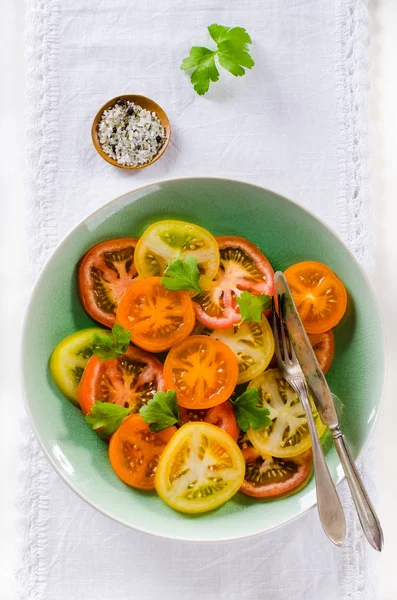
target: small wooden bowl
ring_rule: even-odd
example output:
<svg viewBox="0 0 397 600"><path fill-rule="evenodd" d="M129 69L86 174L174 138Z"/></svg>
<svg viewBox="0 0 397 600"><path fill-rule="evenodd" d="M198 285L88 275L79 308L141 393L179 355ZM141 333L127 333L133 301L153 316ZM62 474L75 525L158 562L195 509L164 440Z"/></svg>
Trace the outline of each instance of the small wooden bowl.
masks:
<svg viewBox="0 0 397 600"><path fill-rule="evenodd" d="M93 122L91 131L93 144L99 155L107 162L117 167L128 170L135 170L147 167L151 165L159 159L164 153L168 146L171 134L171 129L169 120L163 109L155 102L149 98L139 95L130 95L126 94L115 97L102 106L96 115ZM160 122L164 128L166 136L165 141L158 153L154 156L152 160L144 164L135 166L129 166L120 164L115 160L110 157L104 152L99 140L98 133L98 126L104 111L114 106L119 99L128 100L151 112L155 112Z"/></svg>

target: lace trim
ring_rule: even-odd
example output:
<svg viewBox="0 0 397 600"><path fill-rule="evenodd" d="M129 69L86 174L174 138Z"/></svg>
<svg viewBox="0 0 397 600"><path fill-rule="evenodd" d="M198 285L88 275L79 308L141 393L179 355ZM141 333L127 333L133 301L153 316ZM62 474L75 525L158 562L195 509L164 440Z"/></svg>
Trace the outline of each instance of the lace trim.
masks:
<svg viewBox="0 0 397 600"><path fill-rule="evenodd" d="M338 156L341 174L337 201L340 219L339 230L342 238L362 265L369 271L374 267L372 254L373 238L371 231L371 172L369 166L369 127L368 123L369 55L369 16L367 6L369 0L337 0L336 9L337 58L336 65L337 99L338 118L340 134L338 152Z"/></svg>
<svg viewBox="0 0 397 600"><path fill-rule="evenodd" d="M373 236L371 232L371 172L369 166L368 90L369 86L369 27L368 0L337 0L336 9L337 58L336 62L337 102L340 134L338 152L338 156L341 174L340 178L338 200L339 222L341 236L367 271L371 271L373 267ZM379 597L378 556L369 546L365 540L346 482L340 488L348 530L348 537L341 551L340 572L341 600L375 600ZM365 471L359 464L359 469L371 498L375 500L376 490L374 473L376 468L373 450L367 449L365 456Z"/></svg>
<svg viewBox="0 0 397 600"><path fill-rule="evenodd" d="M32 282L56 243L58 238L54 207L55 183L59 142L58 119L58 53L60 0L27 0L27 19L26 42L28 67L26 88L27 110L26 184L29 231L29 248L31 258L29 275ZM47 556L47 528L49 516L48 480L51 468L43 454L26 418L22 425L21 466L19 474L21 485L17 503L20 514L18 529L20 536L20 558L16 574L18 600L44 600L47 580L48 561Z"/></svg>

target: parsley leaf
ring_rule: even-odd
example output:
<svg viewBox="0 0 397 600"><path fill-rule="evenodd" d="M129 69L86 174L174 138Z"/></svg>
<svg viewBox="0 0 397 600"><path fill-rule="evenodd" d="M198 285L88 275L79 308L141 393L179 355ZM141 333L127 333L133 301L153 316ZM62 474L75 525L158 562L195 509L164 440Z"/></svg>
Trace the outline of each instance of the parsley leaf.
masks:
<svg viewBox="0 0 397 600"><path fill-rule="evenodd" d="M251 428L256 430L264 428L270 424L269 413L268 409L260 406L260 399L257 387L247 390L240 396L234 400L231 399L238 425L242 431L246 431Z"/></svg>
<svg viewBox="0 0 397 600"><path fill-rule="evenodd" d="M194 68L190 78L196 92L200 95L204 95L208 90L210 85L210 81L216 82L219 78L219 73L215 63L215 58L216 52L210 50L204 47L195 46L191 48L189 57L184 59L181 66L181 70L186 70Z"/></svg>
<svg viewBox="0 0 397 600"><path fill-rule="evenodd" d="M247 321L252 322L260 322L262 318L262 312L271 307L271 299L269 296L265 295L256 296L247 291L243 291L237 298L237 302L240 308L241 322Z"/></svg>
<svg viewBox="0 0 397 600"><path fill-rule="evenodd" d="M133 407L129 408L125 408L119 405L107 402L95 401L95 405L91 409L91 410L85 417L86 422L95 430L101 430L97 432L103 437L107 437L113 434L118 428L127 416L133 411Z"/></svg>
<svg viewBox="0 0 397 600"><path fill-rule="evenodd" d="M158 432L166 428L179 422L180 418L179 410L175 391L170 390L166 392L157 392L154 397L141 407L139 413L145 423L150 423L149 429L154 432Z"/></svg>
<svg viewBox="0 0 397 600"><path fill-rule="evenodd" d="M131 336L130 332L126 330L119 324L115 324L110 334L95 333L93 340L93 353L101 360L105 360L119 357L127 351L130 341Z"/></svg>
<svg viewBox="0 0 397 600"><path fill-rule="evenodd" d="M167 290L193 290L198 292L202 292L199 282L199 271L196 258L192 256L188 256L184 259L176 258L170 261L165 271L166 277L162 278L161 282Z"/></svg>
<svg viewBox="0 0 397 600"><path fill-rule="evenodd" d="M204 47L192 46L189 57L184 59L181 66L181 70L193 70L190 78L196 92L200 95L205 94L208 90L210 85L210 81L216 82L219 78L219 73L216 65L215 58L217 56L220 65L225 69L235 76L243 76L245 73L245 68L251 69L255 63L248 51L248 45L253 43L245 28L237 27L232 28L216 24L208 26L208 31L217 45L217 50L211 50Z"/></svg>

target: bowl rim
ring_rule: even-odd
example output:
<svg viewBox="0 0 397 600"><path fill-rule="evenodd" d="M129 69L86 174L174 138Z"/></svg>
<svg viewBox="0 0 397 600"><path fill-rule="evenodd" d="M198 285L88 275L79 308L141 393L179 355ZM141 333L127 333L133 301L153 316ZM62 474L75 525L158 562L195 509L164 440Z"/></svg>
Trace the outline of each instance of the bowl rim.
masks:
<svg viewBox="0 0 397 600"><path fill-rule="evenodd" d="M130 524L96 505L92 500L78 490L57 465L47 450L36 427L35 420L30 409L25 373L25 362L24 341L32 304L45 272L52 259L53 255L60 250L72 234L100 211L127 196L153 186L157 186L171 182L199 180L222 181L246 185L271 193L296 206L312 217L327 229L330 234L341 244L348 253L363 277L372 297L379 318L380 326L381 345L383 353L383 363L381 387L379 392L378 409L371 423L365 440L355 460L356 464L366 450L377 426L379 421L379 415L383 406L385 392L387 361L387 351L384 320L379 301L370 277L348 246L332 228L312 211L287 197L261 185L240 179L224 177L184 176L153 181L138 187L107 202L83 218L67 232L51 251L42 266L33 284L25 311L23 321L20 346L20 364L22 384L22 394L26 412L36 438L44 454L55 471L73 492L98 512L130 529L164 539L188 543L221 543L247 539L272 532L297 520L317 505L317 498L315 493L315 499L297 514L292 517L284 519L278 524L256 532L236 536L221 537L215 540L210 540L193 537L188 538L160 533L138 526ZM336 470L342 474L333 482L337 486L346 479L340 461Z"/></svg>
<svg viewBox="0 0 397 600"><path fill-rule="evenodd" d="M170 140L172 131L168 115L165 111L158 103L147 96L136 94L122 94L111 99L100 107L94 117L91 128L91 138L95 149L101 158L113 166L123 169L133 171L148 167L155 163L165 152L168 147ZM105 153L100 143L98 133L98 125L104 111L108 108L113 107L119 99L124 99L129 100L137 104L143 100L145 104L148 100L153 106L154 112L159 116L157 110L164 115L165 126L163 123L166 133L165 142L154 157L147 163L136 165L122 165Z"/></svg>

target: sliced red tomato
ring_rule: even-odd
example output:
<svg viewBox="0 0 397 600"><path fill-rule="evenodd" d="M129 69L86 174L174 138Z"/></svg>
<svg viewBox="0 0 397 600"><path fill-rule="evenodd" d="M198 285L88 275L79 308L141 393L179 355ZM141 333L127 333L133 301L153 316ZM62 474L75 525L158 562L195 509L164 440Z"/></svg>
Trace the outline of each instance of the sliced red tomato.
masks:
<svg viewBox="0 0 397 600"><path fill-rule="evenodd" d="M112 327L115 322L116 311L121 297L131 284L136 272L134 261L135 248L138 240L134 238L119 238L100 243L91 248L83 257L78 267L78 287L80 299L83 307L90 317L108 327Z"/></svg>
<svg viewBox="0 0 397 600"><path fill-rule="evenodd" d="M263 294L272 296L274 292L274 272L268 260L256 246L244 238L232 236L222 236L216 238L220 252L220 265L214 280L203 293L194 297L194 305L198 321L212 329L218 329L229 328L239 323L241 318L236 298L241 292L246 290L253 294L259 295Z"/></svg>
<svg viewBox="0 0 397 600"><path fill-rule="evenodd" d="M166 389L176 390L178 404L188 409L203 409L210 408L226 401L231 395L237 383L238 371L237 358L230 348L221 342L206 336L198 335L189 337L172 347L164 363L164 373Z"/></svg>
<svg viewBox="0 0 397 600"><path fill-rule="evenodd" d="M187 409L183 407L179 408L182 423L202 421L212 424L224 430L236 441L237 441L239 434L239 430L232 405L229 401L227 401L212 408L200 410Z"/></svg>
<svg viewBox="0 0 397 600"><path fill-rule="evenodd" d="M314 261L308 261L295 264L290 267L284 272L304 326L308 333L323 333L337 325L345 313L347 304L347 293L343 284L328 266Z"/></svg>
<svg viewBox="0 0 397 600"><path fill-rule="evenodd" d="M260 498L270 498L297 492L309 481L311 473L312 459L312 451L310 450L299 456L297 456L292 459L283 459L270 456L261 456L259 452L253 447L246 447L242 451L246 464L245 478L240 491L249 496Z"/></svg>
<svg viewBox="0 0 397 600"><path fill-rule="evenodd" d="M84 415L88 413L96 401L109 402L128 408L134 406L134 411L138 412L141 406L154 397L155 392L164 390L163 367L160 361L150 354L130 345L126 353L117 359L101 360L95 355L90 358L84 370L78 389L78 399Z"/></svg>
<svg viewBox="0 0 397 600"><path fill-rule="evenodd" d="M142 490L153 490L155 474L160 456L171 438L177 430L172 426L156 433L150 431L149 427L137 413L126 418L112 437L109 446L109 459L112 467L118 477L126 484Z"/></svg>
<svg viewBox="0 0 397 600"><path fill-rule="evenodd" d="M131 339L134 344L150 352L161 352L168 349L188 336L191 332L195 323L194 309L188 292L180 290L174 291L168 290L162 285L160 277L152 277L136 280L130 287L121 300L117 312L117 320L123 327L131 332Z"/></svg>
<svg viewBox="0 0 397 600"><path fill-rule="evenodd" d="M318 334L308 334L309 339L312 346L316 355L320 367L324 374L328 371L332 363L333 358L334 354L334 335L332 330L326 332Z"/></svg>
<svg viewBox="0 0 397 600"><path fill-rule="evenodd" d="M322 371L325 375L331 366L334 354L334 335L332 330L319 334L308 334L309 340L313 348ZM278 364L276 355L274 354L269 364L270 369L277 368Z"/></svg>

